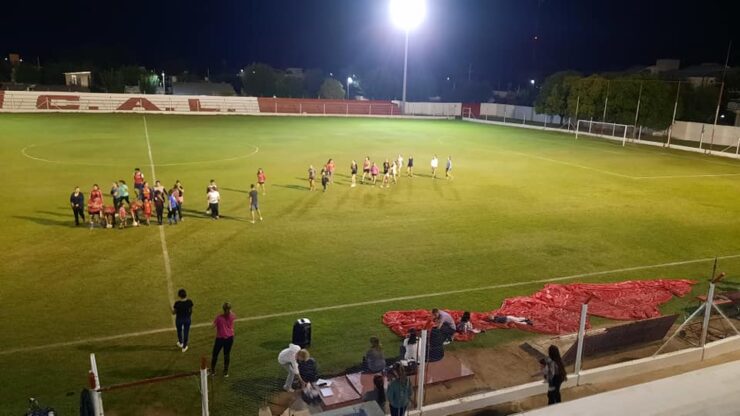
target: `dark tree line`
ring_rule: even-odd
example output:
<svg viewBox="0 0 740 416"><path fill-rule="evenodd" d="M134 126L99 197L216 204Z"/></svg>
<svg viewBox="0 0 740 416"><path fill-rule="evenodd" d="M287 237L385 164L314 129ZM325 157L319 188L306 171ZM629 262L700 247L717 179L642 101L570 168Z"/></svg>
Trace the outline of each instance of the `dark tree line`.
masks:
<svg viewBox="0 0 740 416"><path fill-rule="evenodd" d="M642 74L592 75L585 77L573 71L563 71L551 75L543 83L535 103L535 110L540 113L630 125L636 124L655 129L665 129L670 125L676 100L678 94L677 120L711 123L713 121L719 95L719 86L694 86L687 82L681 82L679 91L679 82Z"/></svg>

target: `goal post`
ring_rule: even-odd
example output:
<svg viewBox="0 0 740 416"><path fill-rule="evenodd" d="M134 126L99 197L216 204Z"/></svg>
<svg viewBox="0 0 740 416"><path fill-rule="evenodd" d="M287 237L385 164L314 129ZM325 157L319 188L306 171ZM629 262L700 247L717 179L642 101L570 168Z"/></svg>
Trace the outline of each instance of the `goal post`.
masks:
<svg viewBox="0 0 740 416"><path fill-rule="evenodd" d="M89 390L92 402L92 406L95 416L106 416L103 407L104 395L113 394L118 394L111 392L130 391L134 400L139 400L142 391L137 392L136 389L141 387L151 385L166 385L175 381L197 378L197 387L192 387L194 392L198 390L199 399L201 406L200 412L201 416L209 416L208 375L208 370L207 360L205 356L201 358L200 366L199 370L153 377L111 385L102 385L98 371L98 367L94 353L90 354L91 368L88 374ZM177 389L179 386L169 386L165 389ZM192 380L188 385L194 386ZM120 412L112 412L117 414Z"/></svg>
<svg viewBox="0 0 740 416"><path fill-rule="evenodd" d="M634 140L634 126L630 125L614 123L599 122L591 120L584 120L582 119L577 121L575 131L575 139L577 140L580 135L585 135L604 138L621 142L623 147L626 145L627 140Z"/></svg>

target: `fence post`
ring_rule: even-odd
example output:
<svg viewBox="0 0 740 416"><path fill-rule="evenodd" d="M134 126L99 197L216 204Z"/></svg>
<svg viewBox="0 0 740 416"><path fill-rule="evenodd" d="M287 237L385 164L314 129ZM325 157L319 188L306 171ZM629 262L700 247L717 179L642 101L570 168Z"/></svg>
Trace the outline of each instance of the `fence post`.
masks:
<svg viewBox="0 0 740 416"><path fill-rule="evenodd" d="M299 102L299 114L303 114L302 107L302 102Z"/></svg>
<svg viewBox="0 0 740 416"><path fill-rule="evenodd" d="M202 355L201 359L200 374L200 385L201 397L202 409L201 416L209 416L208 388L208 366L206 357Z"/></svg>
<svg viewBox="0 0 740 416"><path fill-rule="evenodd" d="M700 346L704 349L706 341L707 332L708 332L709 319L711 315L715 288L715 284L710 282L709 289L705 305L704 316L703 322L700 342ZM703 350L702 354L703 356Z"/></svg>
<svg viewBox="0 0 740 416"><path fill-rule="evenodd" d="M372 104L369 104L368 108L369 110L368 115L372 115Z"/></svg>
<svg viewBox="0 0 740 416"><path fill-rule="evenodd" d="M91 394L92 397L94 410L97 416L104 416L103 403L101 394L99 390L101 386L97 367L95 354L91 352L90 357L90 361L91 369L89 373L90 380Z"/></svg>
<svg viewBox="0 0 740 416"><path fill-rule="evenodd" d="M706 125L702 124L702 128L700 136L699 148L700 150L702 149L704 133L705 131L705 126Z"/></svg>
<svg viewBox="0 0 740 416"><path fill-rule="evenodd" d="M639 129L638 136L637 138L638 142L641 141L641 137L642 127L640 124Z"/></svg>
<svg viewBox="0 0 740 416"><path fill-rule="evenodd" d="M577 380L577 385L579 385L579 381L581 369L582 361L583 341L584 343L586 321L587 319L588 303L582 304L578 336L577 346L576 359L574 370Z"/></svg>
<svg viewBox="0 0 740 416"><path fill-rule="evenodd" d="M424 391L426 375L427 353L427 346L428 330L422 330L419 345L419 350L417 356L418 363L417 368L417 409L420 413L422 411L424 399Z"/></svg>
<svg viewBox="0 0 740 416"><path fill-rule="evenodd" d="M272 100L274 101L274 113L277 113L277 101L276 99Z"/></svg>
<svg viewBox="0 0 740 416"><path fill-rule="evenodd" d="M322 103L323 107L323 115L326 115L326 104L324 103Z"/></svg>
<svg viewBox="0 0 740 416"><path fill-rule="evenodd" d="M593 118L592 116L589 121L589 133L591 133L592 132Z"/></svg>
<svg viewBox="0 0 740 416"><path fill-rule="evenodd" d="M738 138L738 141L736 149L736 156L740 155L740 138Z"/></svg>
<svg viewBox="0 0 740 416"><path fill-rule="evenodd" d="M345 103L345 115L348 116L348 103Z"/></svg>
<svg viewBox="0 0 740 416"><path fill-rule="evenodd" d="M507 111L507 105L504 105L504 111L503 122L506 123Z"/></svg>

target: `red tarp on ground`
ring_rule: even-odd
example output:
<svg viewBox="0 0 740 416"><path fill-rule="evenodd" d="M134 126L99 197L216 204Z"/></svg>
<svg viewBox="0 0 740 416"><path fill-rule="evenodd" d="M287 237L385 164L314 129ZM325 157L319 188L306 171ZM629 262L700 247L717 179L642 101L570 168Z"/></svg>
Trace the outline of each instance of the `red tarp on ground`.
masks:
<svg viewBox="0 0 740 416"><path fill-rule="evenodd" d="M488 330L498 328L514 328L548 334L560 334L577 332L581 305L587 302L589 315L621 320L636 320L661 316L658 306L668 301L674 296L683 296L690 292L696 281L686 280L661 280L633 281L605 284L548 284L541 290L530 296L505 299L500 308L489 312L471 312L471 321L475 329ZM431 311L426 310L413 310L409 311L388 311L383 316L383 323L399 336L405 336L410 328L423 329L430 329L432 325ZM487 319L495 315L507 315L527 318L532 321L533 325L509 323L505 324L494 324ZM472 339L472 334L457 334L455 339L460 341ZM463 311L448 310L458 323Z"/></svg>

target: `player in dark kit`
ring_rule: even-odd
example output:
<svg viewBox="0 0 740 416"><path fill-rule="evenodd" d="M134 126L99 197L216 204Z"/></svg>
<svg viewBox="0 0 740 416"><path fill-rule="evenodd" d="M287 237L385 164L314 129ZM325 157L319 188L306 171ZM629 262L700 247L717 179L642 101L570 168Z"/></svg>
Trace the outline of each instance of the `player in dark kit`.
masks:
<svg viewBox="0 0 740 416"><path fill-rule="evenodd" d="M259 194L254 184L252 184L251 189L249 193L249 197L251 217L252 218L251 223L255 224L255 211L259 216L259 220L262 221L263 219L259 208L258 199Z"/></svg>

